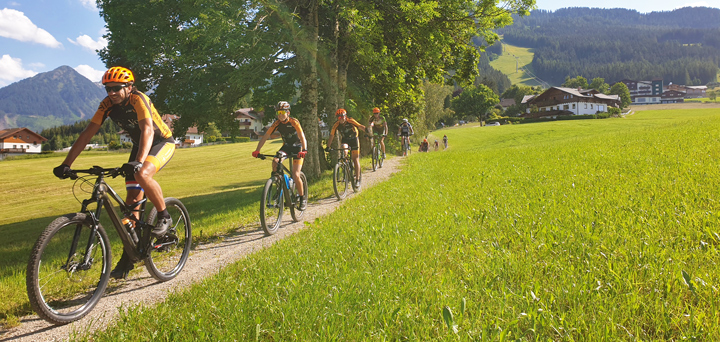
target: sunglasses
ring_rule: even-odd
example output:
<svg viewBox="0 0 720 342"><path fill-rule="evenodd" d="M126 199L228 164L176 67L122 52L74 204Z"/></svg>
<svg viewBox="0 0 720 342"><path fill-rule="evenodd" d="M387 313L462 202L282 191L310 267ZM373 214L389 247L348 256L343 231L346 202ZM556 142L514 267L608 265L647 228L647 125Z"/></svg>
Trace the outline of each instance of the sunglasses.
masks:
<svg viewBox="0 0 720 342"><path fill-rule="evenodd" d="M105 89L107 93L114 92L118 92L122 89L128 86L128 84L121 84L123 85L113 86L105 86Z"/></svg>
<svg viewBox="0 0 720 342"><path fill-rule="evenodd" d="M283 110L279 110L278 112L277 110L277 115L283 115L287 114L287 111Z"/></svg>

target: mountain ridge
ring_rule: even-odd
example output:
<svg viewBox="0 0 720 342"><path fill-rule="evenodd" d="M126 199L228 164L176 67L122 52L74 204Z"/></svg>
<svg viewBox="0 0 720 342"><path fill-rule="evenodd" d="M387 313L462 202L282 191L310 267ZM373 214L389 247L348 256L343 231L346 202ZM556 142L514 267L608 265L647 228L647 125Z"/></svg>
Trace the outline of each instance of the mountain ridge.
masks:
<svg viewBox="0 0 720 342"><path fill-rule="evenodd" d="M0 89L0 129L16 127L26 127L37 132L43 129L73 123L91 118L100 102L106 95L101 85L91 81L69 66L64 65L48 72L38 74L32 77L21 80Z"/></svg>

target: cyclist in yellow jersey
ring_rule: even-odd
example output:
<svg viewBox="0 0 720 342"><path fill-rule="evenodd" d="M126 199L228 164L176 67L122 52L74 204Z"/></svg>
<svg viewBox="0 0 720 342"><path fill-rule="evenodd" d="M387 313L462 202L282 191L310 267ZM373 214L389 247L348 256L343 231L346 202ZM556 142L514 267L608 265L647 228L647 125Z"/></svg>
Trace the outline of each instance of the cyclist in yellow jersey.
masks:
<svg viewBox="0 0 720 342"><path fill-rule="evenodd" d="M385 118L380 113L380 109L376 107L373 110L373 115L369 118L368 122L374 133L379 135L380 142L382 153L383 158L386 158L385 151L385 147L384 140L388 130L387 122Z"/></svg>
<svg viewBox="0 0 720 342"><path fill-rule="evenodd" d="M359 152L359 148L358 127L365 131L367 127L359 123L355 120L347 117L347 113L345 109L342 108L337 110L336 115L337 120L331 129L326 150L328 150L334 139L336 131L340 131L342 137L341 144L348 144L351 151L351 155L355 168L355 181L356 187L360 186L359 181L360 175Z"/></svg>
<svg viewBox="0 0 720 342"><path fill-rule="evenodd" d="M151 232L157 238L163 237L173 222L166 208L161 187L152 177L174 156L175 144L171 131L163 121L149 98L134 87L134 76L130 70L123 67L112 67L103 74L102 82L108 95L102 102L85 130L79 135L62 164L54 169L53 173L60 178L66 178L72 164L99 129L107 117L111 119L130 135L133 145L129 159L122 167L130 175L126 177L126 203L133 204L143 199L143 191L158 211L158 222ZM125 278L134 265L124 251L121 259L110 274L115 279Z"/></svg>
<svg viewBox="0 0 720 342"><path fill-rule="evenodd" d="M260 140L252 156L257 158L260 154L260 150L269 137L276 131L280 133L283 141L283 145L280 150L286 154L296 154L297 158L293 159L291 172L297 192L299 207L300 210L305 210L307 203L305 198L303 184L300 175L303 163L303 159L307 152L307 144L304 133L298 120L290 117L290 104L285 101L280 101L277 105L277 120L271 126ZM281 161L277 158L273 158L273 170L277 169L277 163Z"/></svg>

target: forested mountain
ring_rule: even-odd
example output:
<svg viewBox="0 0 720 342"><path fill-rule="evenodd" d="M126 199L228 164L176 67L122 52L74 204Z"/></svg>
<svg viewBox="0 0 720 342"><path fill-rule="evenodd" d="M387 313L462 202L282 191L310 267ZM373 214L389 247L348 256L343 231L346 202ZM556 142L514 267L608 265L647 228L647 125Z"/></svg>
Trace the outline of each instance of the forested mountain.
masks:
<svg viewBox="0 0 720 342"><path fill-rule="evenodd" d="M101 86L87 79L69 66L62 66L57 69L22 80L0 89L0 129L14 127L27 127L34 131L38 132L45 128L74 123L79 120L88 119L94 114L100 102L106 95Z"/></svg>
<svg viewBox="0 0 720 342"><path fill-rule="evenodd" d="M541 10L532 11L529 17L515 18L514 25L498 30L506 43L536 49L532 64L535 74L548 83L559 85L568 77L582 76L588 79L602 76L609 84L623 79L648 80L659 76L667 82L690 85L703 85L716 80L720 58L720 9L700 7L688 7L672 11L642 14L634 10L620 9L576 8L565 8L553 12Z"/></svg>

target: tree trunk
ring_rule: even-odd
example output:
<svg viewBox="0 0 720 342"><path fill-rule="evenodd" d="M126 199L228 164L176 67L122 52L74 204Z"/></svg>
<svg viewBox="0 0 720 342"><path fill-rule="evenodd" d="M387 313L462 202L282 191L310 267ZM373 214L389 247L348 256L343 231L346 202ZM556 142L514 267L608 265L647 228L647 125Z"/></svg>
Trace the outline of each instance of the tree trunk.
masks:
<svg viewBox="0 0 720 342"><path fill-rule="evenodd" d="M300 76L301 88L300 100L302 110L299 117L306 137L309 151L303 165L303 170L309 180L318 179L321 173L320 157L317 152L320 145L318 118L318 79L317 70L318 36L318 0L309 0L300 2L299 11L299 19L301 28L296 47Z"/></svg>

